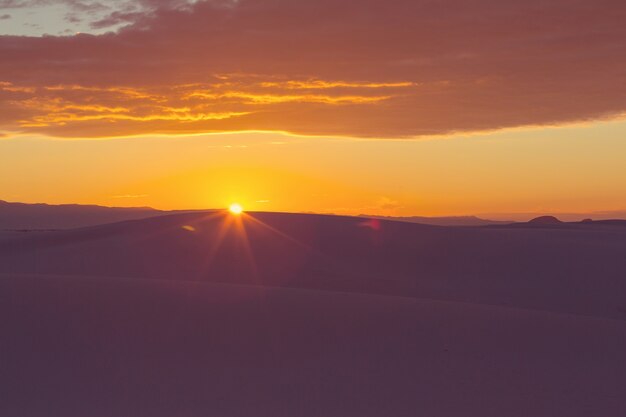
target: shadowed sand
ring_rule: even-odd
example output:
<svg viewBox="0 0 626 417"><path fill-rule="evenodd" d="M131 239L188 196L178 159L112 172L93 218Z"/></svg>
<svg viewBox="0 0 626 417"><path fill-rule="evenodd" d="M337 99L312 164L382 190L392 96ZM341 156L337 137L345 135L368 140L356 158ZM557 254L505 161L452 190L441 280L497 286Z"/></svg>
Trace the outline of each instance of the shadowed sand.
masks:
<svg viewBox="0 0 626 417"><path fill-rule="evenodd" d="M0 401L0 415L77 417L266 416L467 416L496 417L626 415L626 363L626 228L621 222L478 228L440 227L343 217L257 213L240 216L195 212L61 232L16 233L0 235L0 316L3 368L0 378L6 400Z"/></svg>

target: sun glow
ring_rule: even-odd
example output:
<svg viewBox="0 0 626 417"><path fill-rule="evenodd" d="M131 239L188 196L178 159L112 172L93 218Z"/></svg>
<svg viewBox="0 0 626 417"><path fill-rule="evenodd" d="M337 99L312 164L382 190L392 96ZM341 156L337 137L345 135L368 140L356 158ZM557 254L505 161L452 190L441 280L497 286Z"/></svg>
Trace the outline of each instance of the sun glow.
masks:
<svg viewBox="0 0 626 417"><path fill-rule="evenodd" d="M229 210L232 214L236 215L240 215L243 211L243 207L239 204L238 203L234 203L229 206Z"/></svg>

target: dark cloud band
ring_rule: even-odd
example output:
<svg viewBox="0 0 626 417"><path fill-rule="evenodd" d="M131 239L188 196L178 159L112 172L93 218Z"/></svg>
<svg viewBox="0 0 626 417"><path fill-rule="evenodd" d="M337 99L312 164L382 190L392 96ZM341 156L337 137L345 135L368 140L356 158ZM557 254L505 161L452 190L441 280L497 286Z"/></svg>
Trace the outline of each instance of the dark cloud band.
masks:
<svg viewBox="0 0 626 417"><path fill-rule="evenodd" d="M313 2L278 0L204 1L180 9L167 2L145 0L154 12L123 17L134 24L113 34L59 38L0 37L0 130L34 131L61 136L105 136L130 134L223 131L251 129L291 131L295 133L385 137L408 137L598 119L617 116L626 111L626 8L622 1L532 0L525 2L485 0L451 0L440 2L421 0L321 0Z"/></svg>

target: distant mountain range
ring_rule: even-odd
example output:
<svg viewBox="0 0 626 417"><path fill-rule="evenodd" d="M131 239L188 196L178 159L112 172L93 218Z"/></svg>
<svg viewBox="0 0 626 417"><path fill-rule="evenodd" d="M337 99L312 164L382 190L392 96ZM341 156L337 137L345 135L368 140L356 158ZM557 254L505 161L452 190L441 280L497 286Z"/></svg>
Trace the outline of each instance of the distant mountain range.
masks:
<svg viewBox="0 0 626 417"><path fill-rule="evenodd" d="M147 207L110 207L94 205L64 204L60 205L19 203L0 200L0 230L26 230L69 229L111 223L128 220L134 220L153 217L166 214L189 212L194 210L165 211ZM360 215L364 217L443 226L481 226L513 223L510 221L496 221L479 218L474 216L432 217L413 216L409 217L393 217Z"/></svg>
<svg viewBox="0 0 626 417"><path fill-rule="evenodd" d="M152 217L167 213L165 212L147 207L127 208L69 204L65 205L31 204L8 202L0 200L0 230L41 229L68 229L122 221Z"/></svg>
<svg viewBox="0 0 626 417"><path fill-rule="evenodd" d="M445 226L480 226L504 224L508 224L513 223L513 221L499 220L493 220L485 219L474 216L459 216L437 217L411 216L402 217L386 216L382 216L360 215L360 217L375 218L375 219L386 220L400 221L414 223L434 225Z"/></svg>
<svg viewBox="0 0 626 417"><path fill-rule="evenodd" d="M538 217L547 216L555 217L564 222L578 222L586 219L601 220L615 220L626 219L626 210L612 210L610 211L597 211L577 213L567 212L553 212L549 211L543 212L531 212L509 213L487 213L479 214L480 217L488 218L497 221L504 221L508 222L512 221L519 222L525 222Z"/></svg>
<svg viewBox="0 0 626 417"><path fill-rule="evenodd" d="M110 207L94 205L65 204L59 205L19 203L0 200L0 230L46 230L69 229L92 226L129 220L135 220L170 214L195 212L201 210L160 210L149 207ZM525 222L534 218L544 216L540 213L510 214L511 219L507 219L504 214L493 214L488 218L473 216L456 216L436 217L414 216L381 216L361 214L357 217L441 226L494 226L511 224L517 221ZM587 218L591 218L595 220L618 219L626 219L626 212L614 211L612 212L601 212L573 214L556 214L555 217L562 221L580 221Z"/></svg>

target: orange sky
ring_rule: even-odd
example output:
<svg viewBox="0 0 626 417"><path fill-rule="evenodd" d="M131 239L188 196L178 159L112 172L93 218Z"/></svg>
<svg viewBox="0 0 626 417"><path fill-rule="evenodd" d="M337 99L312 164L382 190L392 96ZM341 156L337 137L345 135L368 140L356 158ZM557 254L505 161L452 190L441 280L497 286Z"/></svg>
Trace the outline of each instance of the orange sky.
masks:
<svg viewBox="0 0 626 417"><path fill-rule="evenodd" d="M448 0L437 2L426 0L163 0L111 2L57 0L0 3L0 199L31 202L88 203L122 206L148 205L161 208L218 208L239 200L247 209L402 215L440 215L506 212L574 212L626 209L626 121L626 83L626 8L622 0L573 1L569 0Z"/></svg>
<svg viewBox="0 0 626 417"><path fill-rule="evenodd" d="M249 210L305 211L352 214L415 215L449 215L506 212L586 212L600 210L618 210L626 208L626 172L624 166L626 122L617 121L549 128L523 129L476 135L414 140L360 139L293 136L279 133L243 133L185 136L153 136L107 139L59 139L25 136L0 140L0 198L12 201L60 203L82 203L122 206L151 206L167 209L224 207L236 200Z"/></svg>

